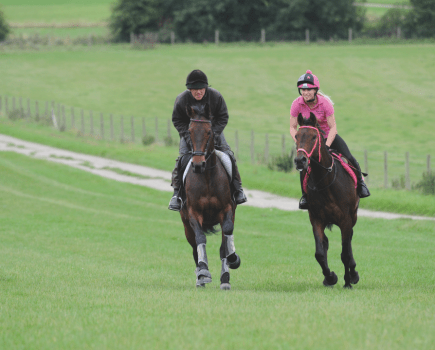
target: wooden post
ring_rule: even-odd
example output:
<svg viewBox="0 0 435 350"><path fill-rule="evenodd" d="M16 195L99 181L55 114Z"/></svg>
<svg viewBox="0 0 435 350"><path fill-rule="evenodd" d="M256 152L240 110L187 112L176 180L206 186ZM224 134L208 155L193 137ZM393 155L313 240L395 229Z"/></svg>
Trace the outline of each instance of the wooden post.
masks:
<svg viewBox="0 0 435 350"><path fill-rule="evenodd" d="M142 116L142 139L144 139L146 135L145 120L144 116L143 118Z"/></svg>
<svg viewBox="0 0 435 350"><path fill-rule="evenodd" d="M35 119L36 117L39 121L39 103L36 99L35 104Z"/></svg>
<svg viewBox="0 0 435 350"><path fill-rule="evenodd" d="M305 39L307 45L308 43L309 45L310 41L309 29L306 29L305 33L306 41Z"/></svg>
<svg viewBox="0 0 435 350"><path fill-rule="evenodd" d="M219 30L215 30L215 44L218 45L219 43Z"/></svg>
<svg viewBox="0 0 435 350"><path fill-rule="evenodd" d="M268 135L266 132L265 139L265 149L264 154L265 160L265 164L268 164L269 154L269 140Z"/></svg>
<svg viewBox="0 0 435 350"><path fill-rule="evenodd" d="M282 156L285 156L286 152L285 145L285 136L283 133L282 138Z"/></svg>
<svg viewBox="0 0 435 350"><path fill-rule="evenodd" d="M236 150L235 155L236 159L239 160L239 143L238 134L238 130L236 130L235 133L235 152Z"/></svg>
<svg viewBox="0 0 435 350"><path fill-rule="evenodd" d="M430 155L427 155L427 170L428 174L431 173L430 157Z"/></svg>
<svg viewBox="0 0 435 350"><path fill-rule="evenodd" d="M364 150L364 157L365 171L368 175L369 172L368 171L368 157L367 150ZM367 185L369 182L368 176L366 179L365 177L365 181Z"/></svg>
<svg viewBox="0 0 435 350"><path fill-rule="evenodd" d="M120 119L121 125L121 142L124 142L124 124L123 117L122 114Z"/></svg>
<svg viewBox="0 0 435 350"><path fill-rule="evenodd" d="M22 101L22 97L20 97L19 100L19 109L22 114L24 114L23 111Z"/></svg>
<svg viewBox="0 0 435 350"><path fill-rule="evenodd" d="M12 98L12 110L15 111L16 109L15 96Z"/></svg>
<svg viewBox="0 0 435 350"><path fill-rule="evenodd" d="M50 102L46 101L45 106L45 117L48 117L48 112L49 114L48 109L49 103Z"/></svg>
<svg viewBox="0 0 435 350"><path fill-rule="evenodd" d="M350 44L352 41L352 28L349 28L348 31L348 40Z"/></svg>
<svg viewBox="0 0 435 350"><path fill-rule="evenodd" d="M104 120L103 113L100 113L100 135L101 139L104 139Z"/></svg>
<svg viewBox="0 0 435 350"><path fill-rule="evenodd" d="M266 40L265 39L265 29L261 29L261 43L262 43L264 44Z"/></svg>
<svg viewBox="0 0 435 350"><path fill-rule="evenodd" d="M134 124L134 118L135 117L131 116L131 140L134 144L135 140Z"/></svg>
<svg viewBox="0 0 435 350"><path fill-rule="evenodd" d="M75 127L75 120L74 111L74 107L71 107L71 128L74 129Z"/></svg>
<svg viewBox="0 0 435 350"><path fill-rule="evenodd" d="M59 127L60 125L60 120L61 114L60 109L60 105L58 102L57 107L57 115L59 119Z"/></svg>
<svg viewBox="0 0 435 350"><path fill-rule="evenodd" d="M255 159L254 142L254 132L255 131L251 130L251 145L250 149L251 153L251 163L253 164L255 163Z"/></svg>
<svg viewBox="0 0 435 350"><path fill-rule="evenodd" d="M66 124L65 109L63 104L62 106L62 123L63 129L65 132L66 128Z"/></svg>
<svg viewBox="0 0 435 350"><path fill-rule="evenodd" d="M387 151L385 151L384 154L384 188L387 188L388 186L388 176L387 159Z"/></svg>
<svg viewBox="0 0 435 350"><path fill-rule="evenodd" d="M170 37L171 41L171 45L174 45L175 41L175 33L172 31L171 30Z"/></svg>
<svg viewBox="0 0 435 350"><path fill-rule="evenodd" d="M90 114L90 134L92 135L94 134L93 121L93 113L91 109Z"/></svg>
<svg viewBox="0 0 435 350"><path fill-rule="evenodd" d="M397 28L397 38L400 39L401 37L401 28L399 25Z"/></svg>
<svg viewBox="0 0 435 350"><path fill-rule="evenodd" d="M158 137L158 117L155 117L155 139L157 143Z"/></svg>
<svg viewBox="0 0 435 350"><path fill-rule="evenodd" d="M114 138L114 134L113 119L113 114L110 114L110 129L111 139L113 142Z"/></svg>
<svg viewBox="0 0 435 350"><path fill-rule="evenodd" d="M84 115L84 112L82 108L81 110L81 132L83 137L85 133Z"/></svg>
<svg viewBox="0 0 435 350"><path fill-rule="evenodd" d="M8 104L8 96L5 96L5 113L7 117L9 111Z"/></svg>
<svg viewBox="0 0 435 350"><path fill-rule="evenodd" d="M30 118L31 118L30 102L30 101L29 97L27 100L27 117Z"/></svg>
<svg viewBox="0 0 435 350"><path fill-rule="evenodd" d="M405 186L407 190L409 190L411 189L410 182L410 177L409 160L409 152L406 152L405 155Z"/></svg>

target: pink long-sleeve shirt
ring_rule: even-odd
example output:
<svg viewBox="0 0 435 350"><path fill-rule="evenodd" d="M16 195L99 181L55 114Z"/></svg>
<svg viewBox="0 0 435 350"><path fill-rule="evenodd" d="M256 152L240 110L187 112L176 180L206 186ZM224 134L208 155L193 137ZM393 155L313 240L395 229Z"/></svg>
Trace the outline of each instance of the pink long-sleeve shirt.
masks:
<svg viewBox="0 0 435 350"><path fill-rule="evenodd" d="M325 133L325 137L328 137L330 129L326 118L334 114L334 108L330 101L326 98L318 94L317 97L317 104L311 109L305 102L302 96L300 96L296 99L292 103L290 111L290 115L297 118L300 112L304 118L310 118L310 111L315 115L321 128Z"/></svg>

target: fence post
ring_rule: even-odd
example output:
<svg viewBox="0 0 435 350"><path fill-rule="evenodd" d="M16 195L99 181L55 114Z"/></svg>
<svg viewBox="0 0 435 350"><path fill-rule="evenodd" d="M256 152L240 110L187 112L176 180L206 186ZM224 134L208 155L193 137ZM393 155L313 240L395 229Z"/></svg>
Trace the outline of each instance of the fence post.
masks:
<svg viewBox="0 0 435 350"><path fill-rule="evenodd" d="M407 190L409 190L411 189L410 184L410 177L409 160L409 152L406 152L405 155L405 186Z"/></svg>
<svg viewBox="0 0 435 350"><path fill-rule="evenodd" d="M19 100L19 108L21 113L24 114L23 111L22 101L22 97L20 97Z"/></svg>
<svg viewBox="0 0 435 350"><path fill-rule="evenodd" d="M215 30L215 44L218 45L219 43L219 30Z"/></svg>
<svg viewBox="0 0 435 350"><path fill-rule="evenodd" d="M286 152L285 145L285 136L283 133L282 138L282 156L285 156Z"/></svg>
<svg viewBox="0 0 435 350"><path fill-rule="evenodd" d="M45 106L45 117L48 117L48 108L49 104L48 101L46 101Z"/></svg>
<svg viewBox="0 0 435 350"><path fill-rule="evenodd" d="M146 135L145 120L144 116L143 118L142 116L142 139L144 139Z"/></svg>
<svg viewBox="0 0 435 350"><path fill-rule="evenodd" d="M59 130L59 127L57 122L56 117L54 113L54 109L53 108L51 114L53 125L54 127Z"/></svg>
<svg viewBox="0 0 435 350"><path fill-rule="evenodd" d="M269 152L269 140L268 135L266 132L265 139L265 149L264 154L265 160L265 164L268 164Z"/></svg>
<svg viewBox="0 0 435 350"><path fill-rule="evenodd" d="M261 29L261 43L262 43L264 44L266 40L265 39L265 29Z"/></svg>
<svg viewBox="0 0 435 350"><path fill-rule="evenodd" d="M0 96L0 114L2 110L2 96Z"/></svg>
<svg viewBox="0 0 435 350"><path fill-rule="evenodd" d="M365 171L368 175L368 159L367 150L364 150L364 159ZM366 178L365 179L366 184L368 184L370 179Z"/></svg>
<svg viewBox="0 0 435 350"><path fill-rule="evenodd" d="M122 114L120 118L121 126L121 142L124 142L124 124L123 117Z"/></svg>
<svg viewBox="0 0 435 350"><path fill-rule="evenodd" d="M100 113L100 133L101 139L104 139L104 120L103 113Z"/></svg>
<svg viewBox="0 0 435 350"><path fill-rule="evenodd" d="M71 129L74 129L75 127L75 120L74 111L74 107L71 107Z"/></svg>
<svg viewBox="0 0 435 350"><path fill-rule="evenodd" d="M15 95L12 99L12 110L13 112L16 108L16 106Z"/></svg>
<svg viewBox="0 0 435 350"><path fill-rule="evenodd" d="M92 135L94 134L93 121L93 113L91 109L90 114L90 134Z"/></svg>
<svg viewBox="0 0 435 350"><path fill-rule="evenodd" d="M82 108L81 110L81 132L83 137L85 133L84 115L84 112Z"/></svg>
<svg viewBox="0 0 435 350"><path fill-rule="evenodd" d="M431 173L430 159L430 155L428 153L427 158L427 170L428 174Z"/></svg>
<svg viewBox="0 0 435 350"><path fill-rule="evenodd" d="M238 130L236 130L235 133L235 152L236 150L235 156L238 161L239 159L239 143L238 134Z"/></svg>
<svg viewBox="0 0 435 350"><path fill-rule="evenodd" d="M61 114L60 109L60 105L58 102L57 107L57 115L59 119L59 127L60 125L60 118Z"/></svg>
<svg viewBox="0 0 435 350"><path fill-rule="evenodd" d="M134 118L135 117L131 116L131 140L134 144L135 140L134 124Z"/></svg>
<svg viewBox="0 0 435 350"><path fill-rule="evenodd" d="M157 143L158 137L158 117L155 117L155 139Z"/></svg>
<svg viewBox="0 0 435 350"><path fill-rule="evenodd" d="M388 176L387 159L387 151L385 151L384 154L384 188L387 188L388 186Z"/></svg>
<svg viewBox="0 0 435 350"><path fill-rule="evenodd" d="M171 45L174 45L175 41L175 33L172 31L171 30L170 37L171 41Z"/></svg>
<svg viewBox="0 0 435 350"><path fill-rule="evenodd" d="M39 117L39 103L36 99L35 104L35 119L39 119L37 120L41 119Z"/></svg>
<svg viewBox="0 0 435 350"><path fill-rule="evenodd" d="M251 145L250 149L251 153L251 163L253 164L255 163L255 159L254 144L254 132L255 131L251 130Z"/></svg>
<svg viewBox="0 0 435 350"><path fill-rule="evenodd" d="M401 28L399 25L397 28L397 38L400 39L401 37Z"/></svg>
<svg viewBox="0 0 435 350"><path fill-rule="evenodd" d="M350 44L352 41L352 28L349 28L348 31L348 40Z"/></svg>
<svg viewBox="0 0 435 350"><path fill-rule="evenodd" d="M8 96L5 96L5 115L7 116L9 111L8 106Z"/></svg>
<svg viewBox="0 0 435 350"><path fill-rule="evenodd" d="M111 139L113 142L114 138L114 134L113 119L113 114L110 114L110 127Z"/></svg>
<svg viewBox="0 0 435 350"><path fill-rule="evenodd" d="M63 131L66 131L66 124L65 109L63 104L62 107L62 123Z"/></svg>
<svg viewBox="0 0 435 350"><path fill-rule="evenodd" d="M310 40L309 29L306 29L305 34L306 40L305 38L306 44L308 44L310 43Z"/></svg>
<svg viewBox="0 0 435 350"><path fill-rule="evenodd" d="M30 104L30 100L28 97L27 102L27 116L30 120L31 117Z"/></svg>

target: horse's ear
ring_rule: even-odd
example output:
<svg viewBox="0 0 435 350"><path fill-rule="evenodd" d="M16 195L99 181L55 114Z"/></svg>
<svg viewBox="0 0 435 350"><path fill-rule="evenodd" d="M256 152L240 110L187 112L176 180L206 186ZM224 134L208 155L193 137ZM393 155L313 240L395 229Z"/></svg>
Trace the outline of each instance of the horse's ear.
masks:
<svg viewBox="0 0 435 350"><path fill-rule="evenodd" d="M316 126L317 123L317 119L315 115L311 112L310 111L309 125Z"/></svg>
<svg viewBox="0 0 435 350"><path fill-rule="evenodd" d="M186 107L186 112L190 119L193 117L193 110L190 104L187 104Z"/></svg>
<svg viewBox="0 0 435 350"><path fill-rule="evenodd" d="M304 123L304 118L301 113L299 113L298 118L298 122L299 126L302 126Z"/></svg>
<svg viewBox="0 0 435 350"><path fill-rule="evenodd" d="M204 116L208 121L210 118L210 107L208 103L206 103L204 107Z"/></svg>

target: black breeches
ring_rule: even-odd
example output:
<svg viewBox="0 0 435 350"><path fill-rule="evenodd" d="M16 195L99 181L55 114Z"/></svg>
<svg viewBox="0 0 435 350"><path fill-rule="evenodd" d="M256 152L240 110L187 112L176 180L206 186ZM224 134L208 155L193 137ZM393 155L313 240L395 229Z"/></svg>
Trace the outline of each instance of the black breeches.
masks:
<svg viewBox="0 0 435 350"><path fill-rule="evenodd" d="M330 147L330 148L335 150L337 151L346 157L354 166L358 166L358 163L351 153L347 145L343 139L337 134L335 138Z"/></svg>

